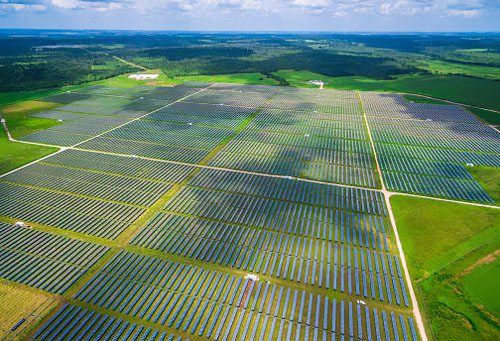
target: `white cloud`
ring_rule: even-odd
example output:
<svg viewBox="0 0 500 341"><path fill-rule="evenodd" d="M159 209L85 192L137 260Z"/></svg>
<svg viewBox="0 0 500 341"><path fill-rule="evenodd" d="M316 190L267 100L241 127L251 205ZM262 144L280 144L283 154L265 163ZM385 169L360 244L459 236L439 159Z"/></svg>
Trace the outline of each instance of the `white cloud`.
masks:
<svg viewBox="0 0 500 341"><path fill-rule="evenodd" d="M79 1L77 0L52 0L52 4L56 7L67 9L71 9L78 8L79 6Z"/></svg>
<svg viewBox="0 0 500 341"><path fill-rule="evenodd" d="M38 11L42 11L46 9L46 6L42 4L34 3L9 2L5 1L0 1L0 11L20 11L27 10Z"/></svg>
<svg viewBox="0 0 500 341"><path fill-rule="evenodd" d="M100 1L70 0L51 0L54 7L65 9L89 9L98 11L103 12L122 8L124 3L111 1L110 2L104 1Z"/></svg>
<svg viewBox="0 0 500 341"><path fill-rule="evenodd" d="M458 16L466 18L473 18L481 15L481 11L477 9L450 9L446 11L446 14L449 16Z"/></svg>
<svg viewBox="0 0 500 341"><path fill-rule="evenodd" d="M297 6L303 7L316 8L325 8L331 5L332 5L330 0L293 0L292 3Z"/></svg>
<svg viewBox="0 0 500 341"><path fill-rule="evenodd" d="M473 18L481 15L490 6L488 1L482 0L0 0L0 9L9 8L16 11L31 9L41 10L49 7L68 10L101 11L99 12L127 9L136 11L142 14L160 14L171 15L180 14L197 18L208 17L230 17L252 15L275 15L290 16L300 11L301 15L306 14L317 15L327 17L347 17L390 16L394 17L405 16L431 15L437 18L446 16L453 17Z"/></svg>

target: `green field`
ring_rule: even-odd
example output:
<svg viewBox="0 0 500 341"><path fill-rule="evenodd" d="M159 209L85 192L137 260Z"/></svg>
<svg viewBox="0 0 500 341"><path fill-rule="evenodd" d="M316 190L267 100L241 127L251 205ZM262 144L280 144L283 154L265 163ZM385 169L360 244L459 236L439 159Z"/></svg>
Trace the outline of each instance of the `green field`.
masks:
<svg viewBox="0 0 500 341"><path fill-rule="evenodd" d="M490 305L479 306L476 301L476 295L480 296L480 300L498 296L497 292L491 292L490 283L498 283L500 273L480 269L481 260L494 254L500 246L500 213L498 209L469 206L459 204L439 202L426 199L397 196L392 196L391 201L399 233L412 278L415 284L422 310L434 337L438 340L475 340L479 339L494 340L500 336L500 325ZM488 293L477 294L485 289L490 289ZM491 281L487 283L481 283L485 280ZM466 269L473 269L470 273Z"/></svg>
<svg viewBox="0 0 500 341"><path fill-rule="evenodd" d="M462 285L464 290L473 300L475 302L482 305L496 316L500 316L500 292L498 289L498 279L500 279L500 261L498 257L494 257L493 261L479 266L472 270L473 271L462 279Z"/></svg>
<svg viewBox="0 0 500 341"><path fill-rule="evenodd" d="M28 100L7 106L1 109L2 114L6 121L12 136L15 138L29 134L37 131L46 129L59 124L56 120L52 120L44 118L33 117L32 114L47 110L53 109L61 105L54 103L39 101L30 101Z"/></svg>
<svg viewBox="0 0 500 341"><path fill-rule="evenodd" d="M19 143L9 141L3 129L0 129L0 174L2 174L44 156L57 151L57 149L55 148L46 147Z"/></svg>
<svg viewBox="0 0 500 341"><path fill-rule="evenodd" d="M471 64L459 63L454 63L442 60L426 60L424 61L420 61L419 65L420 64L419 68L429 71L435 74L456 74L474 77L478 77L487 79L498 80L500 79L500 70L498 67L486 66L475 65Z"/></svg>

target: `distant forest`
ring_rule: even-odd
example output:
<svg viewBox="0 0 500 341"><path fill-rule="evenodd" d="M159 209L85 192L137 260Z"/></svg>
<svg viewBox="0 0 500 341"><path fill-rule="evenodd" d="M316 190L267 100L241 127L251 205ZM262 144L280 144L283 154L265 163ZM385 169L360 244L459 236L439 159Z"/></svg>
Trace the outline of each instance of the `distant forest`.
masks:
<svg viewBox="0 0 500 341"><path fill-rule="evenodd" d="M459 73L474 77L497 77L486 73L483 68L500 67L500 35L490 34L460 35L427 35L295 34L224 34L104 32L67 32L21 31L0 31L0 91L5 92L49 88L98 80L137 70L113 57L118 57L149 68L160 69L168 76L193 75L208 75L253 72L269 75L277 70L305 70L329 76L358 76L376 79L389 79L403 74Z"/></svg>

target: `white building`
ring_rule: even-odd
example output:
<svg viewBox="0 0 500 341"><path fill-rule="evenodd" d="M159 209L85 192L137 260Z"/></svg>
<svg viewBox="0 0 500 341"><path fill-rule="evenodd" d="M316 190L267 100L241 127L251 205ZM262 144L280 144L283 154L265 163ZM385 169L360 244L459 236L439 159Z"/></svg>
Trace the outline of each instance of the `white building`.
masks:
<svg viewBox="0 0 500 341"><path fill-rule="evenodd" d="M146 80L157 79L159 75L159 74L140 73L136 73L138 74L132 74L128 76L129 79L142 80Z"/></svg>

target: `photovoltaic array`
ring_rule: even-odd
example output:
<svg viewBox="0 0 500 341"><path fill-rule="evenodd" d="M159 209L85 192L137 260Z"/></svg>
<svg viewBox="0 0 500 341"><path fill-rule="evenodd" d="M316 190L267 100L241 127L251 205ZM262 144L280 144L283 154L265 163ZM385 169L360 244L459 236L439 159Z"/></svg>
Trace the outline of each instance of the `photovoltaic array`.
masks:
<svg viewBox="0 0 500 341"><path fill-rule="evenodd" d="M333 90L229 84L187 83L174 87L137 86L129 88L94 86L45 98L56 106L35 116L59 121L54 127L25 136L23 140L65 146L59 152L0 177L0 245L0 277L61 295L66 301L33 332L34 339L178 340L182 339L293 340L419 340L408 281L389 217L381 179L388 190L477 202L492 203L491 198L468 171L468 164L500 167L499 134L458 106L410 103L400 95ZM32 228L12 225L16 221L24 221Z"/></svg>
<svg viewBox="0 0 500 341"><path fill-rule="evenodd" d="M466 166L472 165L500 167L500 137L497 131L481 122L471 114L458 106L414 103L409 103L400 95L373 93L362 93L362 99L377 152L384 180L389 190L414 193L453 199L492 203L492 199L469 173Z"/></svg>

